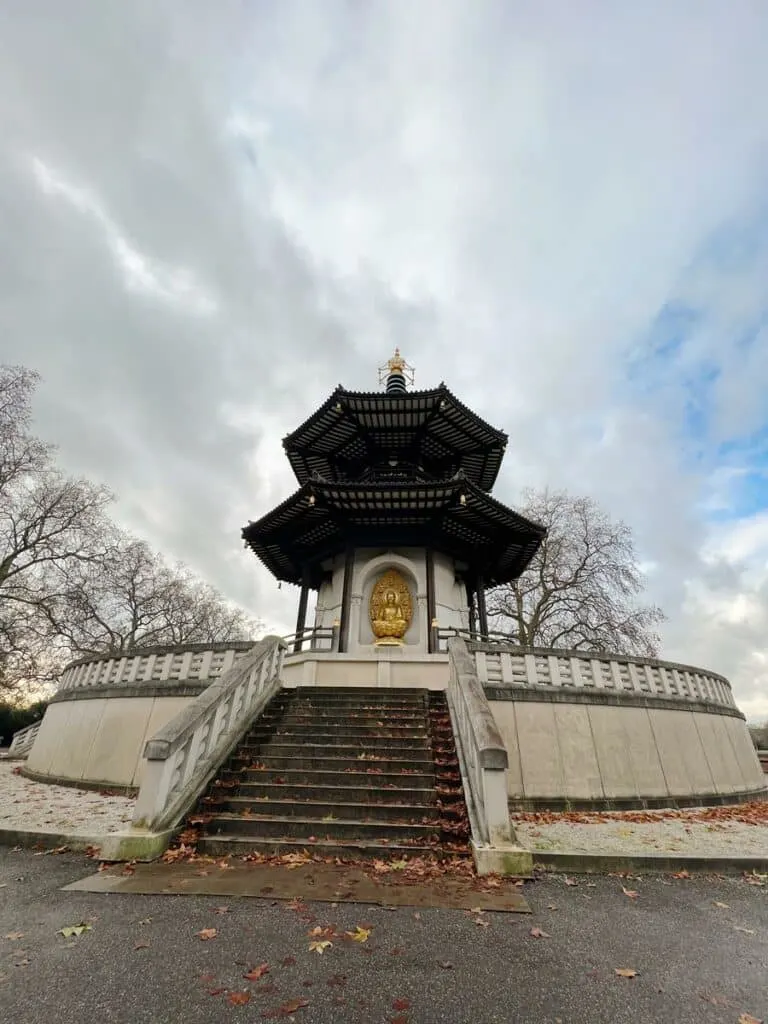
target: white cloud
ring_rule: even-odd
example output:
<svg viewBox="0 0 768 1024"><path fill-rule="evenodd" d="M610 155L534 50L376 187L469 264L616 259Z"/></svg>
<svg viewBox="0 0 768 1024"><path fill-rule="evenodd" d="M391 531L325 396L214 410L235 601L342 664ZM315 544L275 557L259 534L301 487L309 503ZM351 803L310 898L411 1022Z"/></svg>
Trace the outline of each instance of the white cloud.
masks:
<svg viewBox="0 0 768 1024"><path fill-rule="evenodd" d="M768 128L757 99L768 93L768 9L746 1L642 4L437 0L408 4L177 2L27 2L0 18L0 208L7 220L0 249L0 327L8 357L36 365L47 379L37 407L41 429L58 441L67 467L100 477L117 489L124 519L269 619L292 628L294 592L271 581L239 546L239 527L288 494L293 483L279 443L337 384L375 388L376 368L399 343L425 388L442 380L511 437L498 494L510 502L524 485L546 483L593 495L633 526L650 573L651 597L669 610L668 653L730 675L745 707L768 710L763 611L768 610L760 514L725 531L709 523L711 512L729 508L756 455L725 456L721 446L768 423L768 345L743 338L760 332L768 257L765 192ZM700 312L694 330L665 358L649 353L658 313L676 302ZM692 436L685 411L706 368L716 372L700 403L706 426ZM31 153L45 164L35 180L21 170Z"/></svg>

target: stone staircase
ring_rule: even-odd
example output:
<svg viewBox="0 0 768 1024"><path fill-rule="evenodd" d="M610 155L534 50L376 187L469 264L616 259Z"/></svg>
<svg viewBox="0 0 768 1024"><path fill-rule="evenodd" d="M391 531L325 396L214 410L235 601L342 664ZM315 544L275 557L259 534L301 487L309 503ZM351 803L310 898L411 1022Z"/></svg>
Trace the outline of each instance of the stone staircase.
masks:
<svg viewBox="0 0 768 1024"><path fill-rule="evenodd" d="M465 810L444 694L416 689L396 689L310 687L281 691L265 710L188 819L186 836L191 836L200 854L282 854L306 849L327 856L387 858L449 852L453 855L465 849Z"/></svg>

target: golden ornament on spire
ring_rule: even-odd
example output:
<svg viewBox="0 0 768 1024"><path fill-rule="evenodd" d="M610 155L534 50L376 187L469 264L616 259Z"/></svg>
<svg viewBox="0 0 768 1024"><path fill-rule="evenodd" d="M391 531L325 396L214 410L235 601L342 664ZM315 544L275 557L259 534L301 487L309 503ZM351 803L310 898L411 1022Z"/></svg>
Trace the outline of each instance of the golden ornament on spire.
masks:
<svg viewBox="0 0 768 1024"><path fill-rule="evenodd" d="M394 354L378 371L380 384L385 383L388 391L399 392L404 392L407 384L413 385L415 374L414 368L408 364L401 354L399 348L396 346Z"/></svg>

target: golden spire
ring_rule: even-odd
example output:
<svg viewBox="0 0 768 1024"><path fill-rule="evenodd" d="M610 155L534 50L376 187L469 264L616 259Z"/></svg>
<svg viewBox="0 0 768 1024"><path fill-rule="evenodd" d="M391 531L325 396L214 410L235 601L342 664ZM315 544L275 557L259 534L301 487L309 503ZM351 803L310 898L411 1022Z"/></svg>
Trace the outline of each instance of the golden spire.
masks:
<svg viewBox="0 0 768 1024"><path fill-rule="evenodd" d="M408 364L401 354L399 348L396 346L394 354L378 371L380 384L385 382L388 392L395 393L403 393L406 389L406 383L413 385L415 373L414 368Z"/></svg>

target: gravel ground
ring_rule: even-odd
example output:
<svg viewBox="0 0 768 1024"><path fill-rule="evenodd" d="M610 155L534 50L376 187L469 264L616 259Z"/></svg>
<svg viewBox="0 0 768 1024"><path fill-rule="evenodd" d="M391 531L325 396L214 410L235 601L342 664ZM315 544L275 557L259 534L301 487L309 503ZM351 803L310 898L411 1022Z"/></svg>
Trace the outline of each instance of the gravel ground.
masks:
<svg viewBox="0 0 768 1024"><path fill-rule="evenodd" d="M564 819L545 823L512 818L520 844L533 851L570 852L605 854L631 854L666 853L693 856L768 856L768 805L766 805L766 822L754 824L737 820L696 820L697 809L680 813L679 817L655 816L653 821L642 822L633 821L631 815L614 814L609 821L595 820L580 822Z"/></svg>
<svg viewBox="0 0 768 1024"><path fill-rule="evenodd" d="M92 836L123 829L130 823L134 802L134 798L121 796L105 796L95 791L89 791L37 782L26 779L14 771L19 765L18 761L0 761L0 829L8 829Z"/></svg>
<svg viewBox="0 0 768 1024"><path fill-rule="evenodd" d="M0 848L0 1020L9 1024L249 1024L272 1019L294 1020L299 1024L649 1024L736 1024L740 1020L765 1020L768 1006L768 878L674 878L669 875L581 880L552 876L524 886L533 915L474 913L457 910L399 908L391 910L361 905L292 904L262 898L114 895L61 891L62 886L93 872L94 863L76 855L46 856ZM333 929L322 954L309 946L325 928ZM64 936L60 930L81 923L90 926L79 935ZM348 938L359 925L369 932L364 943ZM252 968L266 965L258 981Z"/></svg>

